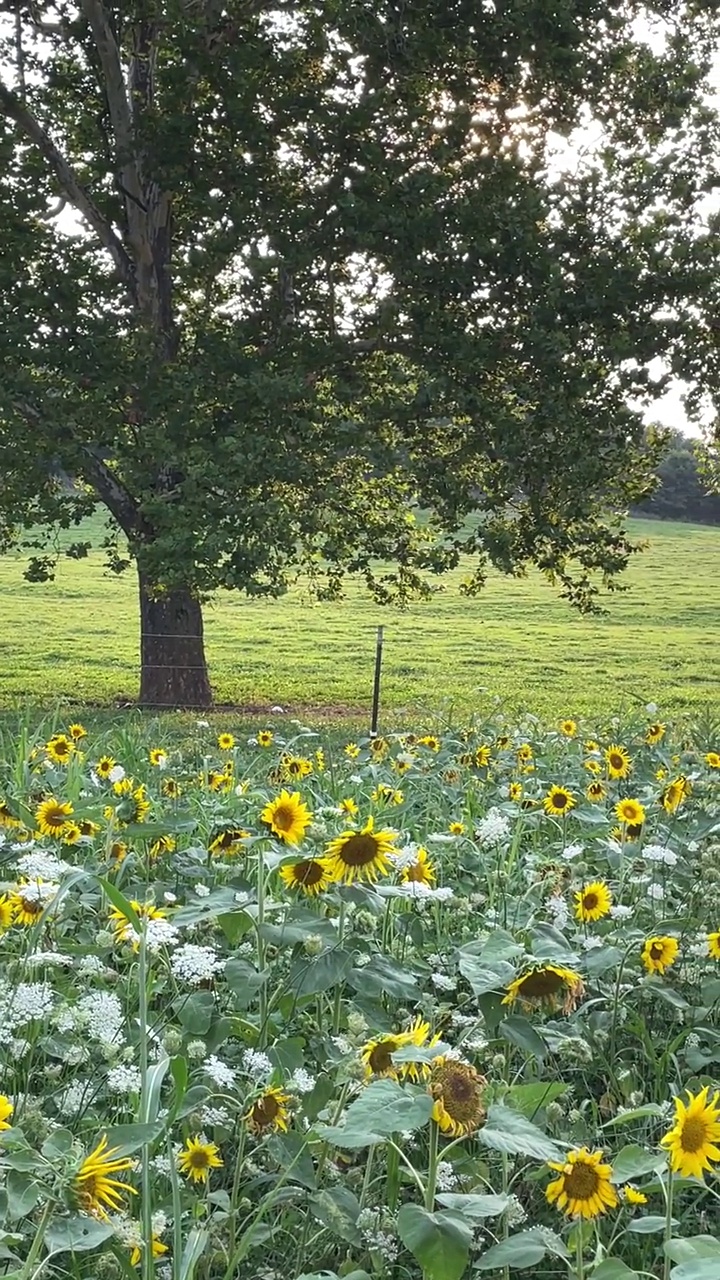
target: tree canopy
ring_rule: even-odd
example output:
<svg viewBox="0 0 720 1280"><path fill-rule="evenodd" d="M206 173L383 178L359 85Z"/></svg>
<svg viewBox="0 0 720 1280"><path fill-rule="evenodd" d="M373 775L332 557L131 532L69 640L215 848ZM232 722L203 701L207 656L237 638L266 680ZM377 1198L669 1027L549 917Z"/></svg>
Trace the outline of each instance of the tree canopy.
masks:
<svg viewBox="0 0 720 1280"><path fill-rule="evenodd" d="M428 580L470 552L475 559L467 590L479 588L490 563L514 574L535 563L582 609L594 605L598 577L610 585L632 551L620 517L651 486L654 455L630 399L648 395L650 362L671 342L672 308L695 287L685 261L699 191L691 156L706 145L711 118L703 98L719 20L713 3L621 0L419 0L293 0L129 0L29 5L5 0L0 83L0 533L5 546L24 538L35 544L30 576L52 574L53 552L38 545L44 529L74 524L99 503L127 542L108 546L111 567L137 563L140 585L144 703L207 704L211 696L202 645L202 602L221 587L278 596L301 571L322 595L338 595L346 572L362 574L380 601L429 591ZM561 141L588 120L602 127L601 143L560 163ZM640 207L643 184L664 175L663 209ZM641 15L666 23L657 52L637 32ZM673 136L683 139L672 164L665 153Z"/></svg>

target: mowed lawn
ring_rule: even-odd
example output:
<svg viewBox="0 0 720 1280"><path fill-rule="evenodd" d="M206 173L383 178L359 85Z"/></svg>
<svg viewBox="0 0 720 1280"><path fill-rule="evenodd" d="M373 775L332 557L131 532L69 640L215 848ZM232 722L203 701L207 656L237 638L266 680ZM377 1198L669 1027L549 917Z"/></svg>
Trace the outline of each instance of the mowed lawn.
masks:
<svg viewBox="0 0 720 1280"><path fill-rule="evenodd" d="M580 618L537 574L518 581L495 575L478 599L464 599L457 590L466 570L448 576L432 602L416 605L406 612L379 609L358 586L349 586L346 601L333 606L312 604L298 588L277 602L251 601L226 593L205 610L207 650L218 701L252 707L312 708L346 716L364 712L370 700L376 626L385 624L382 706L415 714L484 711L496 695L512 711L523 708L548 716L575 713L620 715L653 700L667 716L687 709L720 708L720 665L717 660L717 638L720 633L720 529L634 520L633 534L651 543L625 576L628 591L607 597L607 617ZM136 697L139 653L136 584L132 571L120 579L106 574L99 550L84 561L61 560L55 583L36 585L25 582L21 557L0 559L0 705L6 709L71 700L72 704L111 704Z"/></svg>

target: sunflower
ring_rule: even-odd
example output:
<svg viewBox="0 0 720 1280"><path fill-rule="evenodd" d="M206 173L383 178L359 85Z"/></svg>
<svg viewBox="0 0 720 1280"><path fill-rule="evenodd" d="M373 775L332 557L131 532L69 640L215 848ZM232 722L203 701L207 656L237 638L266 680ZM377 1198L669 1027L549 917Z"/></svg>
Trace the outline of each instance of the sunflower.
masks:
<svg viewBox="0 0 720 1280"><path fill-rule="evenodd" d="M15 827L21 825L20 820L14 815L5 799L0 799L0 827Z"/></svg>
<svg viewBox="0 0 720 1280"><path fill-rule="evenodd" d="M4 933L14 923L15 908L11 897L3 893L0 897L0 934Z"/></svg>
<svg viewBox="0 0 720 1280"><path fill-rule="evenodd" d="M459 786L462 780L462 776L459 770L452 768L444 770L441 776L443 782L449 786Z"/></svg>
<svg viewBox="0 0 720 1280"><path fill-rule="evenodd" d="M383 736L370 740L369 746L369 750L372 757L375 762L383 759L388 752L390 744Z"/></svg>
<svg viewBox="0 0 720 1280"><path fill-rule="evenodd" d="M458 837L465 834L465 824L459 821L451 821L448 827L449 834Z"/></svg>
<svg viewBox="0 0 720 1280"><path fill-rule="evenodd" d="M72 1188L77 1206L86 1212L107 1220L107 1208L117 1213L123 1209L122 1192L135 1194L134 1189L110 1175L129 1170L134 1165L130 1156L118 1156L119 1147L109 1148L104 1134L97 1146L81 1163L73 1179Z"/></svg>
<svg viewBox="0 0 720 1280"><path fill-rule="evenodd" d="M575 801L571 792L567 789L561 786L553 785L550 790L543 799L543 807L546 813L550 815L563 816L569 812L575 805Z"/></svg>
<svg viewBox="0 0 720 1280"><path fill-rule="evenodd" d="M326 764L325 755L322 747L315 750L315 767L318 773L322 773L326 770Z"/></svg>
<svg viewBox="0 0 720 1280"><path fill-rule="evenodd" d="M401 805L404 801L404 795L401 790L397 790L385 783L379 783L371 795L371 800L375 803L381 803L397 805Z"/></svg>
<svg viewBox="0 0 720 1280"><path fill-rule="evenodd" d="M167 753L161 748L149 748L148 756L150 764L155 767L163 768L167 762Z"/></svg>
<svg viewBox="0 0 720 1280"><path fill-rule="evenodd" d="M60 838L63 844L68 845L74 845L80 840L82 833L80 824L76 822L72 821L65 823L60 833Z"/></svg>
<svg viewBox="0 0 720 1280"><path fill-rule="evenodd" d="M371 816L361 830L346 830L327 845L325 855L331 865L329 869L332 878L335 882L352 884L356 880L374 881L389 871L389 858L395 851L396 832L389 830L374 831L374 821Z"/></svg>
<svg viewBox="0 0 720 1280"><path fill-rule="evenodd" d="M720 769L720 753L713 751L708 751L705 756L704 759L709 768L716 769Z"/></svg>
<svg viewBox="0 0 720 1280"><path fill-rule="evenodd" d="M489 765L491 758L491 746L484 744L477 747L474 753L473 762L476 768L485 768Z"/></svg>
<svg viewBox="0 0 720 1280"><path fill-rule="evenodd" d="M594 775L600 774L602 768L600 761L594 758L589 758L584 761L584 767L586 771Z"/></svg>
<svg viewBox="0 0 720 1280"><path fill-rule="evenodd" d="M584 750L588 753L595 753L599 754L601 749L599 743L594 740L586 740L584 743Z"/></svg>
<svg viewBox="0 0 720 1280"><path fill-rule="evenodd" d="M221 854L233 855L238 852L242 843L250 837L251 833L243 828L235 827L227 827L214 834L208 846L209 852L214 855Z"/></svg>
<svg viewBox="0 0 720 1280"><path fill-rule="evenodd" d="M87 737L87 731L81 723L73 723L68 726L68 733L75 743Z"/></svg>
<svg viewBox="0 0 720 1280"><path fill-rule="evenodd" d="M480 1127L486 1115L483 1097L487 1081L469 1064L445 1056L434 1059L430 1072L430 1091L434 1101L432 1116L442 1132L452 1137L458 1138L468 1135Z"/></svg>
<svg viewBox="0 0 720 1280"><path fill-rule="evenodd" d="M630 757L625 747L617 744L610 744L604 752L608 776L613 779L622 779L627 778L631 770L631 762Z"/></svg>
<svg viewBox="0 0 720 1280"><path fill-rule="evenodd" d="M298 845L302 840L312 820L312 816L307 807L302 801L298 792L291 793L283 789L278 797L267 804L260 815L261 819L278 839L290 845Z"/></svg>
<svg viewBox="0 0 720 1280"><path fill-rule="evenodd" d="M110 774L115 767L116 763L114 759L108 756L104 756L99 759L94 768L94 771L98 778L103 780L107 780Z"/></svg>
<svg viewBox="0 0 720 1280"><path fill-rule="evenodd" d="M625 798L617 802L614 809L615 814L618 820L624 825L638 825L642 826L645 820L645 810L642 804L637 800L630 798Z"/></svg>
<svg viewBox="0 0 720 1280"><path fill-rule="evenodd" d="M309 776L313 771L313 764L311 760L305 757L289 755L284 755L280 761L280 766L283 776L286 780L293 781L300 780Z"/></svg>
<svg viewBox="0 0 720 1280"><path fill-rule="evenodd" d="M622 1198L627 1205L634 1206L640 1206L648 1204L648 1197L632 1185L628 1184L622 1189Z"/></svg>
<svg viewBox="0 0 720 1280"><path fill-rule="evenodd" d="M21 880L16 889L10 895L10 902L12 906L14 923L23 926L30 927L38 921L46 908L55 896L56 887L41 879L37 878L31 881Z"/></svg>
<svg viewBox="0 0 720 1280"><path fill-rule="evenodd" d="M201 1136L187 1138L184 1148L178 1154L177 1161L179 1170L189 1179L194 1182L207 1182L212 1169L222 1167L223 1162L219 1155L219 1148L213 1143L207 1141Z"/></svg>
<svg viewBox="0 0 720 1280"><path fill-rule="evenodd" d="M567 719L560 722L559 727L559 732L568 738L573 738L576 736L578 727L576 722L572 719Z"/></svg>
<svg viewBox="0 0 720 1280"><path fill-rule="evenodd" d="M584 886L575 893L575 915L578 920L585 923L599 920L609 914L612 904L612 895L606 883L602 881L595 881Z"/></svg>
<svg viewBox="0 0 720 1280"><path fill-rule="evenodd" d="M175 778L169 777L162 780L161 789L162 795L168 798L177 799L182 795L182 788Z"/></svg>
<svg viewBox="0 0 720 1280"><path fill-rule="evenodd" d="M510 744L510 738L506 735L501 735L496 738L495 743L495 748L501 751L507 749Z"/></svg>
<svg viewBox="0 0 720 1280"><path fill-rule="evenodd" d="M523 784L517 781L514 781L509 784L508 791L508 798L514 802L518 802L522 799L523 793Z"/></svg>
<svg viewBox="0 0 720 1280"><path fill-rule="evenodd" d="M8 1122L14 1111L14 1105L6 1095L0 1095L0 1131L8 1130L12 1127Z"/></svg>
<svg viewBox="0 0 720 1280"><path fill-rule="evenodd" d="M271 1086L266 1088L244 1117L251 1131L256 1134L260 1134L270 1131L287 1131L289 1114L287 1106L290 1097L277 1087Z"/></svg>
<svg viewBox="0 0 720 1280"><path fill-rule="evenodd" d="M441 745L440 740L434 735L425 735L417 738L417 744L429 748L432 752L437 753L440 751Z"/></svg>
<svg viewBox="0 0 720 1280"><path fill-rule="evenodd" d="M227 751L232 750L235 746L235 738L230 732L223 732L218 735L217 744L220 750Z"/></svg>
<svg viewBox="0 0 720 1280"><path fill-rule="evenodd" d="M720 960L720 931L716 932L712 932L707 935L708 953L711 957L717 960Z"/></svg>
<svg viewBox="0 0 720 1280"><path fill-rule="evenodd" d="M676 938L668 936L654 936L647 938L642 949L641 958L647 972L663 974L676 960L679 952L679 944Z"/></svg>
<svg viewBox="0 0 720 1280"><path fill-rule="evenodd" d="M720 1148L717 1144L720 1139L720 1094L716 1091L708 1098L709 1086L705 1086L697 1096L687 1091L688 1103L684 1103L678 1096L673 1099L675 1107L675 1125L659 1142L669 1150L671 1170L683 1177L695 1177L704 1181L704 1171L711 1171L714 1163L720 1162Z"/></svg>
<svg viewBox="0 0 720 1280"><path fill-rule="evenodd" d="M77 824L81 835L87 837L93 837L99 833L101 829L101 825L89 819L80 819Z"/></svg>
<svg viewBox="0 0 720 1280"><path fill-rule="evenodd" d="M593 803L599 803L607 797L607 789L601 781L595 780L588 785L585 793L587 798Z"/></svg>
<svg viewBox="0 0 720 1280"><path fill-rule="evenodd" d="M272 745L274 738L272 731L266 730L260 730L255 737L258 745L263 748L268 748Z"/></svg>
<svg viewBox="0 0 720 1280"><path fill-rule="evenodd" d="M583 995L585 988L580 974L571 969L550 963L535 965L508 984L502 1004L512 1004L517 1000L530 1009L535 1005L545 1007L551 1011L560 1009L565 1013L571 1012Z"/></svg>
<svg viewBox="0 0 720 1280"><path fill-rule="evenodd" d="M663 790L660 797L660 803L666 812L670 814L674 814L686 798L691 794L692 788L688 779L681 775L672 780Z"/></svg>
<svg viewBox="0 0 720 1280"><path fill-rule="evenodd" d="M612 1166L603 1162L603 1152L599 1150L591 1152L585 1146L577 1150L569 1152L564 1163L549 1162L549 1168L561 1175L548 1184L545 1192L547 1200L568 1216L593 1219L618 1205L618 1195L611 1182Z"/></svg>
<svg viewBox="0 0 720 1280"><path fill-rule="evenodd" d="M35 824L42 835L55 836L59 835L66 822L73 812L73 807L71 803L61 801L53 797L49 797L38 806L35 815Z"/></svg>
<svg viewBox="0 0 720 1280"><path fill-rule="evenodd" d="M174 852L176 845L176 841L174 837L168 834L164 834L157 837L151 844L149 848L149 855L151 859L157 858L166 853Z"/></svg>
<svg viewBox="0 0 720 1280"><path fill-rule="evenodd" d="M229 790L232 784L232 762L229 761L223 770L208 770L206 780L203 776L202 781L206 782L208 789L216 793L220 793Z"/></svg>
<svg viewBox="0 0 720 1280"><path fill-rule="evenodd" d="M72 739L63 734L56 734L51 737L45 745L46 756L56 764L64 765L68 763L75 750L75 744Z"/></svg>
<svg viewBox="0 0 720 1280"><path fill-rule="evenodd" d="M349 797L340 800L338 807L342 814L354 817L358 815L358 806L356 801L353 798Z"/></svg>
<svg viewBox="0 0 720 1280"><path fill-rule="evenodd" d="M130 939L134 933L134 929L124 914L119 908L115 908L108 915L114 931L116 944ZM150 903L142 903L134 899L129 902L139 919L153 920L166 918L166 912Z"/></svg>
<svg viewBox="0 0 720 1280"><path fill-rule="evenodd" d="M532 761L534 757L533 748L529 743L522 743L517 750L517 758L522 763L526 763Z"/></svg>
<svg viewBox="0 0 720 1280"><path fill-rule="evenodd" d="M107 853L108 859L115 864L119 864L126 858L128 851L128 846L124 841L116 840L111 843Z"/></svg>
<svg viewBox="0 0 720 1280"><path fill-rule="evenodd" d="M366 1077L388 1077L396 1080L411 1076L417 1080L423 1072L424 1064L408 1062L396 1064L391 1056L400 1049L413 1045L420 1048L426 1045L430 1026L418 1016L406 1031L377 1037L367 1042L359 1052L365 1069Z"/></svg>
<svg viewBox="0 0 720 1280"><path fill-rule="evenodd" d="M666 724L657 722L649 725L645 735L645 743L651 746L656 745L662 741L666 731Z"/></svg>
<svg viewBox="0 0 720 1280"><path fill-rule="evenodd" d="M280 876L284 883L290 888L300 891L309 896L315 896L327 889L332 882L325 860L309 858L295 863L283 865L280 869Z"/></svg>
<svg viewBox="0 0 720 1280"><path fill-rule="evenodd" d="M402 883L414 882L432 886L436 879L436 874L433 866L429 859L428 850L421 846L417 851L416 860L403 868L400 878Z"/></svg>
<svg viewBox="0 0 720 1280"><path fill-rule="evenodd" d="M360 754L360 747L355 743L348 743L344 748L344 754L350 759L356 759Z"/></svg>
<svg viewBox="0 0 720 1280"><path fill-rule="evenodd" d="M144 783L136 786L133 779L126 778L112 785L114 790L121 799L113 814L111 808L109 816L114 816L120 825L143 824L150 809L150 802L147 798Z"/></svg>
<svg viewBox="0 0 720 1280"><path fill-rule="evenodd" d="M153 1233L151 1246L152 1250L152 1257L157 1258L162 1256L168 1252L168 1246L163 1243L157 1235ZM130 1257L130 1266L136 1266L141 1262L142 1256L142 1247L136 1244L132 1249Z"/></svg>

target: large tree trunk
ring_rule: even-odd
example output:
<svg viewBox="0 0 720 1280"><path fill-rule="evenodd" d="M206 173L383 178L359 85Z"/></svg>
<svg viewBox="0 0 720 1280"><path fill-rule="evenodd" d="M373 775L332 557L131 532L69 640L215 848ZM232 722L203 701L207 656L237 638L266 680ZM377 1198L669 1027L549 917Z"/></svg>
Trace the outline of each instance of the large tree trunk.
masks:
<svg viewBox="0 0 720 1280"><path fill-rule="evenodd" d="M145 707L186 708L209 708L213 703L204 649L202 608L188 591L180 589L157 593L144 574L140 573L141 669L140 704Z"/></svg>

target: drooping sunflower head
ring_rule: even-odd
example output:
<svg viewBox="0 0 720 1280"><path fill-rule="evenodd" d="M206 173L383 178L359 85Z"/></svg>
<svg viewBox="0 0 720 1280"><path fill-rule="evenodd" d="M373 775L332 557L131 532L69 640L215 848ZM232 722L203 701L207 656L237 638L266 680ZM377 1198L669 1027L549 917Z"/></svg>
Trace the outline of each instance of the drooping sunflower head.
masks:
<svg viewBox="0 0 720 1280"><path fill-rule="evenodd" d="M64 734L54 734L45 745L45 752L48 759L57 764L64 765L68 763L76 749L73 739Z"/></svg>
<svg viewBox="0 0 720 1280"><path fill-rule="evenodd" d="M315 896L326 890L332 882L326 860L309 858L290 864L283 865L280 869L280 877L289 888L309 896Z"/></svg>
<svg viewBox="0 0 720 1280"><path fill-rule="evenodd" d="M588 785L586 792L586 797L593 803L599 803L607 797L607 789L601 781L595 780Z"/></svg>
<svg viewBox="0 0 720 1280"><path fill-rule="evenodd" d="M0 827L7 827L12 828L21 825L21 820L14 815L6 800L3 797L0 801Z"/></svg>
<svg viewBox="0 0 720 1280"><path fill-rule="evenodd" d="M709 1097L709 1086L705 1086L696 1096L687 1091L687 1104L679 1097L674 1098L675 1110L674 1125L661 1140L661 1144L668 1149L671 1169L682 1177L694 1177L704 1180L704 1173L720 1162L720 1094L716 1091Z"/></svg>
<svg viewBox="0 0 720 1280"><path fill-rule="evenodd" d="M549 1168L560 1175L546 1187L546 1199L568 1216L592 1220L618 1205L618 1195L611 1181L612 1167L604 1161L603 1151L592 1151L584 1146L578 1150L569 1152L564 1163L549 1162Z"/></svg>
<svg viewBox="0 0 720 1280"><path fill-rule="evenodd" d="M606 883L602 881L596 881L585 885L575 893L575 917L584 923L597 921L608 915L612 906L612 895Z"/></svg>
<svg viewBox="0 0 720 1280"><path fill-rule="evenodd" d="M648 973L662 973L676 961L679 950L679 944L676 938L662 935L648 937L643 946L641 956L642 962Z"/></svg>
<svg viewBox="0 0 720 1280"><path fill-rule="evenodd" d="M615 806L614 812L619 822L625 826L634 826L643 824L646 816L644 807L638 800L631 798L625 798L618 801Z"/></svg>
<svg viewBox="0 0 720 1280"><path fill-rule="evenodd" d="M150 845L149 850L149 858L156 859L163 855L174 851L176 847L176 841L173 836L166 834L162 834L155 839Z"/></svg>
<svg viewBox="0 0 720 1280"><path fill-rule="evenodd" d="M575 807L575 800L571 791L562 786L553 785L543 799L543 807L546 813L552 816L565 816L571 809Z"/></svg>
<svg viewBox="0 0 720 1280"><path fill-rule="evenodd" d="M129 1156L118 1156L119 1148L108 1148L107 1136L103 1135L95 1149L83 1159L74 1176L72 1183L73 1199L78 1208L103 1219L108 1219L107 1209L116 1214L124 1208L123 1194L135 1194L134 1189L112 1175L132 1169L133 1161Z"/></svg>
<svg viewBox="0 0 720 1280"><path fill-rule="evenodd" d="M291 1098L279 1088L271 1085L256 1100L246 1114L245 1119L251 1131L258 1135L273 1131L287 1131L289 1114L287 1104Z"/></svg>
<svg viewBox="0 0 720 1280"><path fill-rule="evenodd" d="M479 1129L485 1117L484 1092L488 1081L477 1072L472 1065L447 1057L438 1057L433 1062L430 1073L430 1091L434 1100L432 1116L444 1134L457 1138L465 1136Z"/></svg>
<svg viewBox="0 0 720 1280"><path fill-rule="evenodd" d="M351 884L357 880L375 882L379 875L386 875L390 866L390 857L395 851L396 832L389 830L374 831L374 821L371 816L360 830L346 830L328 844L325 853L332 879L337 882Z"/></svg>
<svg viewBox="0 0 720 1280"><path fill-rule="evenodd" d="M681 775L671 781L663 790L660 797L660 802L665 811L670 814L675 813L680 806L691 793L692 787L688 779Z"/></svg>
<svg viewBox="0 0 720 1280"><path fill-rule="evenodd" d="M662 741L666 731L666 726L664 723L656 722L648 726L645 736L645 743L648 745L656 745Z"/></svg>
<svg viewBox="0 0 720 1280"><path fill-rule="evenodd" d="M241 852L244 842L250 838L251 833L243 828L235 827L225 827L215 831L208 845L209 852L213 855L225 855L232 856Z"/></svg>
<svg viewBox="0 0 720 1280"><path fill-rule="evenodd" d="M627 777L631 770L631 760L629 754L624 746L616 744L610 744L606 749L604 754L608 776L612 779L622 779Z"/></svg>
<svg viewBox="0 0 720 1280"><path fill-rule="evenodd" d="M39 921L48 905L52 902L56 895L58 886L54 883L45 881L38 877L32 880L20 880L16 888L10 895L14 923L26 927L31 927Z"/></svg>
<svg viewBox="0 0 720 1280"><path fill-rule="evenodd" d="M417 1081L429 1074L430 1069L427 1064L419 1062L395 1062L393 1055L401 1049L413 1046L422 1048L428 1044L430 1026L418 1015L405 1031L375 1037L366 1043L360 1052L367 1077L389 1077L395 1079L411 1079ZM435 1036L429 1043L436 1044L439 1037Z"/></svg>
<svg viewBox="0 0 720 1280"><path fill-rule="evenodd" d="M184 1146L178 1154L177 1159L178 1168L192 1182L207 1182L212 1169L223 1167L223 1162L219 1155L219 1149L215 1143L209 1142L201 1135L187 1138Z"/></svg>
<svg viewBox="0 0 720 1280"><path fill-rule="evenodd" d="M291 793L283 789L277 798L267 804L260 815L262 820L274 836L287 844L297 845L301 842L312 820L312 816L306 805L302 802L298 792Z"/></svg>
<svg viewBox="0 0 720 1280"><path fill-rule="evenodd" d="M41 834L51 836L59 836L68 819L73 813L72 803L60 801L54 797L49 797L38 806L35 815L35 823Z"/></svg>
<svg viewBox="0 0 720 1280"><path fill-rule="evenodd" d="M516 1000L527 1007L540 1006L552 1011L560 1009L566 1013L571 1012L584 994L585 988L581 975L572 969L550 963L538 963L508 984L502 1004L513 1004Z"/></svg>

